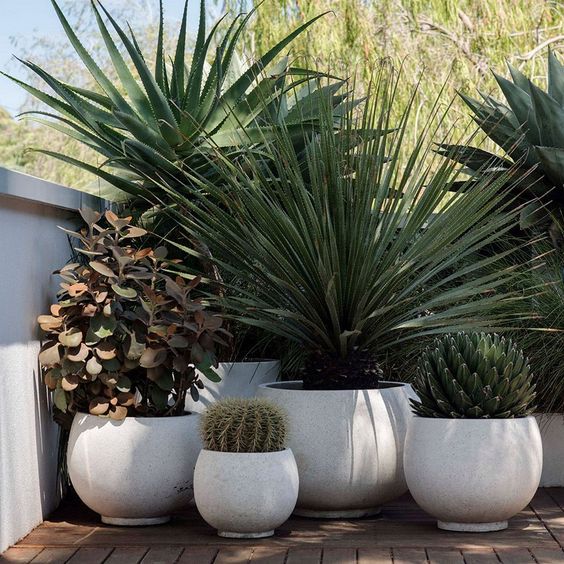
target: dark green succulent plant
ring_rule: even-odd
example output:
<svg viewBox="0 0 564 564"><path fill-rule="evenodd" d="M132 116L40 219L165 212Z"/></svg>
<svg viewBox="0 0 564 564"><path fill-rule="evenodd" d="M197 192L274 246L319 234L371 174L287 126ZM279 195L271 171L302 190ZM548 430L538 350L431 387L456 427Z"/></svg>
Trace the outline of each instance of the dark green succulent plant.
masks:
<svg viewBox="0 0 564 564"><path fill-rule="evenodd" d="M287 431L287 423L285 414L280 407L268 400L257 398L227 398L210 405L202 416L201 425L201 432L205 448L216 451L227 452L273 452L283 450L285 446Z"/></svg>
<svg viewBox="0 0 564 564"><path fill-rule="evenodd" d="M564 219L564 67L553 52L548 53L548 88L545 92L513 66L509 65L512 81L496 74L495 77L505 97L505 104L487 94L481 93L481 101L462 94L461 96L473 113L473 118L490 139L496 143L506 154L505 158L474 147L463 145L441 145L440 152L464 165L470 174L496 173L500 175L512 171L507 186L517 203L526 204L521 214L521 226L543 225L548 227L553 243L557 246L564 245L564 234L557 224Z"/></svg>
<svg viewBox="0 0 564 564"><path fill-rule="evenodd" d="M510 418L527 416L532 412L535 389L527 360L513 342L496 334L474 333L456 333L437 338L422 354L418 363L416 379L413 386L420 400L410 400L415 414L424 417L451 418Z"/></svg>

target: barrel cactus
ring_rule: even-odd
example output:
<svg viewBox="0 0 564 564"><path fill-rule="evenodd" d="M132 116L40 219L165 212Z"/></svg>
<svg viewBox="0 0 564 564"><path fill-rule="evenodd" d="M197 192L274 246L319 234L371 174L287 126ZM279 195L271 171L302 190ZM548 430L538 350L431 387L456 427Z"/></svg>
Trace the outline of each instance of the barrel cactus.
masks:
<svg viewBox="0 0 564 564"><path fill-rule="evenodd" d="M512 341L496 334L474 333L446 334L438 339L422 353L418 364L416 379L413 385L420 400L410 400L415 414L424 417L453 418L510 418L527 416L532 412L535 393L528 360Z"/></svg>
<svg viewBox="0 0 564 564"><path fill-rule="evenodd" d="M201 433L205 447L209 450L224 452L272 452L284 450L287 433L287 423L285 413L275 404L267 400L256 398L249 399L237 398L227 398L210 405L202 416L201 427Z"/></svg>

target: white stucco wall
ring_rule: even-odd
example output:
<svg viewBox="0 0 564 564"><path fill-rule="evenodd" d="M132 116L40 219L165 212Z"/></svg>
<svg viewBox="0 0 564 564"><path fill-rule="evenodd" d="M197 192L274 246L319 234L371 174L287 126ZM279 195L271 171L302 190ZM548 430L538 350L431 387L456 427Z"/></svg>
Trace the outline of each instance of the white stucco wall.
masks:
<svg viewBox="0 0 564 564"><path fill-rule="evenodd" d="M70 247L67 237L56 225L77 225L75 209L84 205L99 207L99 203L77 192L0 168L0 553L35 527L58 503L56 471L58 431L49 414L49 400L41 380L37 359L39 344L36 316L47 311L49 303L54 299L58 282L51 272L64 264L70 256Z"/></svg>

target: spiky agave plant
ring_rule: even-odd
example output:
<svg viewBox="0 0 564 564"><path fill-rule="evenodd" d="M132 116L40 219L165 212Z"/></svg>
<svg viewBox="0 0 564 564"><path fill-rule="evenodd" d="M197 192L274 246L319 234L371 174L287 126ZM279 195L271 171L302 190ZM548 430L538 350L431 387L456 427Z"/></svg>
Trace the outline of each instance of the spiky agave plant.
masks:
<svg viewBox="0 0 564 564"><path fill-rule="evenodd" d="M256 398L226 398L210 405L203 414L201 422L201 433L205 448L216 451L225 452L273 452L283 450L285 446L287 431L286 415L280 407L266 399Z"/></svg>
<svg viewBox="0 0 564 564"><path fill-rule="evenodd" d="M205 177L208 163L206 154L213 146L231 154L239 144L252 144L268 135L264 117L282 123L295 132L294 139L300 148L303 144L303 129L315 130L315 121L312 117L320 98L329 99L335 108L342 108L348 94L337 93L344 82L336 79L324 88L317 81L323 74L313 70L290 67L287 58L278 58L293 40L311 26L320 16L315 17L297 28L246 68L238 66L236 57L239 40L255 10L236 16L225 29L220 19L207 34L205 0L201 0L199 25L191 59L186 54L187 6L186 1L174 56L169 58L164 49L163 0L155 54L147 55L142 53L133 33L128 34L98 0L92 0L92 9L109 58L119 79L117 83L104 73L84 46L56 2L52 0L55 11L72 46L99 86L97 90L89 90L67 83L30 61L22 61L24 65L43 80L52 93L40 90L13 77L9 77L50 109L31 113L36 119L85 144L104 157L104 166L98 167L43 147L41 152L88 171L106 182L102 191L97 186L96 194L112 200L137 199L138 205L147 206L164 196L157 189L162 178L171 183L187 181L183 172L196 170ZM150 60L155 60L154 69L149 66Z"/></svg>
<svg viewBox="0 0 564 564"><path fill-rule="evenodd" d="M505 99L504 103L485 93L480 93L482 100L476 100L464 94L460 95L472 112L473 118L490 139L496 143L506 154L507 159L468 145L442 145L440 152L462 164L473 174L493 174L504 175L511 170L510 196L520 203L529 203L521 212L521 226L547 225L554 244L561 247L564 243L564 233L557 225L564 220L564 67L550 50L548 56L548 88L545 92L514 67L508 65L512 80L494 74Z"/></svg>
<svg viewBox="0 0 564 564"><path fill-rule="evenodd" d="M500 266L505 254L481 257L479 252L516 225L519 211L505 200L500 188L506 180L489 174L446 199L456 179L456 165L433 154L429 137L436 122L429 122L406 162L398 158L404 137L410 126L411 107L397 109L393 103L399 77L384 67L373 83L366 105L342 131L333 131L334 109L328 104L320 106L318 117L322 125L308 147L305 164L297 157L289 129L281 128L269 148L272 167L248 150L243 171L219 155L214 164L230 192L227 200L225 191L196 176L191 180L208 195L195 201L172 186L164 187L175 205L168 210L182 231L205 242L219 268L230 275L224 297L218 298L227 315L294 343L311 358L322 356L327 367L330 359L337 369L327 371L327 377L308 383L309 371L304 374L306 387L376 387L380 373L369 361L379 354L405 355L407 349L432 334L488 327L505 327L513 318L525 315L528 306L521 293L512 293L502 288L516 276L520 266ZM381 131L380 136L357 141L361 131ZM400 111L399 123L391 128L392 111ZM498 264L500 268L484 274L484 266Z"/></svg>
<svg viewBox="0 0 564 564"><path fill-rule="evenodd" d="M528 361L512 341L496 334L474 333L456 333L442 336L423 352L418 363L417 376L413 384L419 400L410 399L414 413L422 417L455 418L510 418L527 416L532 412L535 389Z"/></svg>

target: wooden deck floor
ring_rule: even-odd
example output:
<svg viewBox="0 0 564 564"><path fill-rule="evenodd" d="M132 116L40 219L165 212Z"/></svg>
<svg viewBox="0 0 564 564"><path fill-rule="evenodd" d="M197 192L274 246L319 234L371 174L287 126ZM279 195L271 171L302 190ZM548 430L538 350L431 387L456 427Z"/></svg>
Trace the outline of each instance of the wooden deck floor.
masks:
<svg viewBox="0 0 564 564"><path fill-rule="evenodd" d="M420 510L409 497L387 504L380 518L345 521L324 521L292 517L272 538L252 541L237 541L219 538L201 519L195 510L179 514L170 524L143 528L121 528L102 525L96 516L79 503L66 503L48 520L0 557L2 563L137 564L258 564L484 564L493 563L518 564L527 563L548 564L564 562L564 489L540 489L528 508L516 517L506 531L481 534L450 533L438 530L433 519Z"/></svg>

